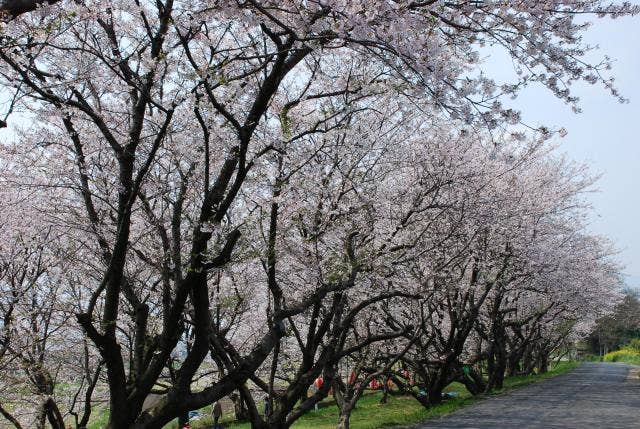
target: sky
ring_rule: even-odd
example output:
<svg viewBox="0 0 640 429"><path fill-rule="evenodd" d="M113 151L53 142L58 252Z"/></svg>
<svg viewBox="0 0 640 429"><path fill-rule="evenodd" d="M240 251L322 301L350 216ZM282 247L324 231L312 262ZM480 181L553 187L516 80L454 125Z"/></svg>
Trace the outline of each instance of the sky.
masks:
<svg viewBox="0 0 640 429"><path fill-rule="evenodd" d="M504 103L521 110L524 122L530 125L545 125L557 128L564 127L569 134L560 141L560 150L567 153L571 159L588 164L593 173L602 175L596 186L596 192L586 195L586 199L593 205L594 210L589 227L592 232L610 237L620 252L617 258L625 267L623 271L628 286L640 288L640 146L639 142L640 122L640 16L615 20L595 19L592 26L584 35L584 40L590 44L599 46L599 50L589 55L595 59L601 58L606 54L614 60L612 74L616 80L616 85L624 97L630 100L628 104L621 104L601 86L579 85L574 86L575 93L581 100L582 113L575 114L570 107L557 99L547 90L539 86L526 88L515 101ZM495 57L486 60L488 74L498 76L512 69L511 61Z"/></svg>

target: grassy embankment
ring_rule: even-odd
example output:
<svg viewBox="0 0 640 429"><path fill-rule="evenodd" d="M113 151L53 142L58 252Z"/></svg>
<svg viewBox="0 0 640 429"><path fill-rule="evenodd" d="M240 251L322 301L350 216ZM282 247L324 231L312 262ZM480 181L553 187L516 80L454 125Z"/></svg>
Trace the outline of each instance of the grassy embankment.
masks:
<svg viewBox="0 0 640 429"><path fill-rule="evenodd" d="M460 383L454 383L445 390L449 392L458 392L458 396L447 400L438 406L426 409L411 397L401 396L390 396L388 404L379 405L381 393L377 392L365 395L359 402L351 417L351 428L356 429L375 429L410 425L416 423L452 412L478 400L472 397ZM335 404L315 411L310 412L293 425L293 429L334 429L338 418L338 411ZM575 362L559 362L546 373L538 375L509 377L505 380L503 389L492 394L499 394L512 389L568 372L579 364ZM200 411L207 417L192 422L191 427L195 429L211 428L212 423L209 417L210 410L208 406ZM246 423L237 423L232 421L232 416L226 414L223 419L224 428L243 429L249 429L250 425ZM165 428L177 429L177 424L173 423Z"/></svg>

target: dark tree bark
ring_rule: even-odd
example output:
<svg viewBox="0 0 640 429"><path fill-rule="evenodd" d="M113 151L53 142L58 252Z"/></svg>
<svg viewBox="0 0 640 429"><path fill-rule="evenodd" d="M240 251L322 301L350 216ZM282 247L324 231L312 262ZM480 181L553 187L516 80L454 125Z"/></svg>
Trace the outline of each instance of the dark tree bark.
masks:
<svg viewBox="0 0 640 429"><path fill-rule="evenodd" d="M0 15L3 20L10 20L24 13L30 12L42 5L57 3L60 0L0 0Z"/></svg>
<svg viewBox="0 0 640 429"><path fill-rule="evenodd" d="M182 413L178 418L178 428L181 429L189 422L188 415L188 413Z"/></svg>
<svg viewBox="0 0 640 429"><path fill-rule="evenodd" d="M247 408L241 395L234 392L229 397L234 405L234 413L236 421L246 421L248 418L248 413Z"/></svg>

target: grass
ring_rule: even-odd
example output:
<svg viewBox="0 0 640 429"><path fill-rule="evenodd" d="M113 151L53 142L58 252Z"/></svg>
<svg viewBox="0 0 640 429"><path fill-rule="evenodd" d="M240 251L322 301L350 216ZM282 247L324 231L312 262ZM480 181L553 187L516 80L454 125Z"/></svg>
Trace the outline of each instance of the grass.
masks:
<svg viewBox="0 0 640 429"><path fill-rule="evenodd" d="M437 406L427 409L420 405L414 398L406 396L389 396L388 404L380 405L379 401L381 396L381 392L373 392L365 395L359 402L351 417L351 428L356 429L375 429L404 426L410 425L447 414L470 404L486 396L472 397L462 384L453 383L444 391L449 392L454 391L458 392L458 396L448 400ZM325 408L310 412L304 416L293 425L293 429L334 429L338 418L338 409L334 404ZM562 374L576 368L579 364L575 362L559 362L546 373L527 376L506 377L503 389L492 393L490 395L500 394L513 389ZM212 424L208 408L200 411L206 416L192 423L192 428L197 429L211 428ZM232 421L232 416L225 415L223 421L225 428L242 429L250 429L250 423L239 423ZM173 423L165 428L176 428L177 424ZM326 401L331 402L331 398Z"/></svg>
<svg viewBox="0 0 640 429"><path fill-rule="evenodd" d="M425 409L412 397L406 396L390 396L387 404L379 405L381 395L380 391L366 394L361 398L352 414L350 422L352 429L373 429L412 424L448 413L474 401L469 393L461 386L460 396L449 400L436 407ZM295 423L292 427L296 429L334 429L339 416L338 409L334 404L308 413ZM246 422L240 423L232 421L229 416L224 416L223 422L224 428L243 429L250 429L250 424ZM205 417L191 423L192 429L203 429L212 427L212 420L205 413ZM175 422L165 427L174 429L178 427ZM457 390L455 383L446 390L451 391Z"/></svg>
<svg viewBox="0 0 640 429"><path fill-rule="evenodd" d="M580 357L580 361L585 362L600 362L602 361L602 357L598 355L592 354L584 354Z"/></svg>
<svg viewBox="0 0 640 429"><path fill-rule="evenodd" d="M88 429L101 429L107 426L109 416L109 412L107 408L100 408L96 407L92 409L90 421L88 424Z"/></svg>

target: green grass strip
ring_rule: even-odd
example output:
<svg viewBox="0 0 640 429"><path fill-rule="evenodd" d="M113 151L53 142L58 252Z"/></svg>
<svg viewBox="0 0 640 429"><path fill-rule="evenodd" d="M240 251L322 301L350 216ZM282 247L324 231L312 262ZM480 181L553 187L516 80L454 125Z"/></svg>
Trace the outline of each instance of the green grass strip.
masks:
<svg viewBox="0 0 640 429"><path fill-rule="evenodd" d="M380 405L381 392L377 392L365 395L358 403L352 414L350 423L351 429L373 429L408 426L448 414L489 396L501 394L510 390L565 373L577 367L580 363L574 362L559 362L546 373L527 376L506 377L503 389L473 398L460 383L453 383L444 391L448 392L455 391L460 395L445 401L440 405L427 409L420 405L414 398L406 396L389 396L388 404ZM298 429L334 429L338 420L339 413L335 404L324 408L310 412L297 421L291 428ZM203 429L212 427L212 422L209 416L209 407L200 410L206 416L192 423L191 428L196 429ZM239 423L231 421L232 416L224 416L224 427L231 429L250 429L250 423ZM177 429L177 424L173 423L165 428Z"/></svg>

